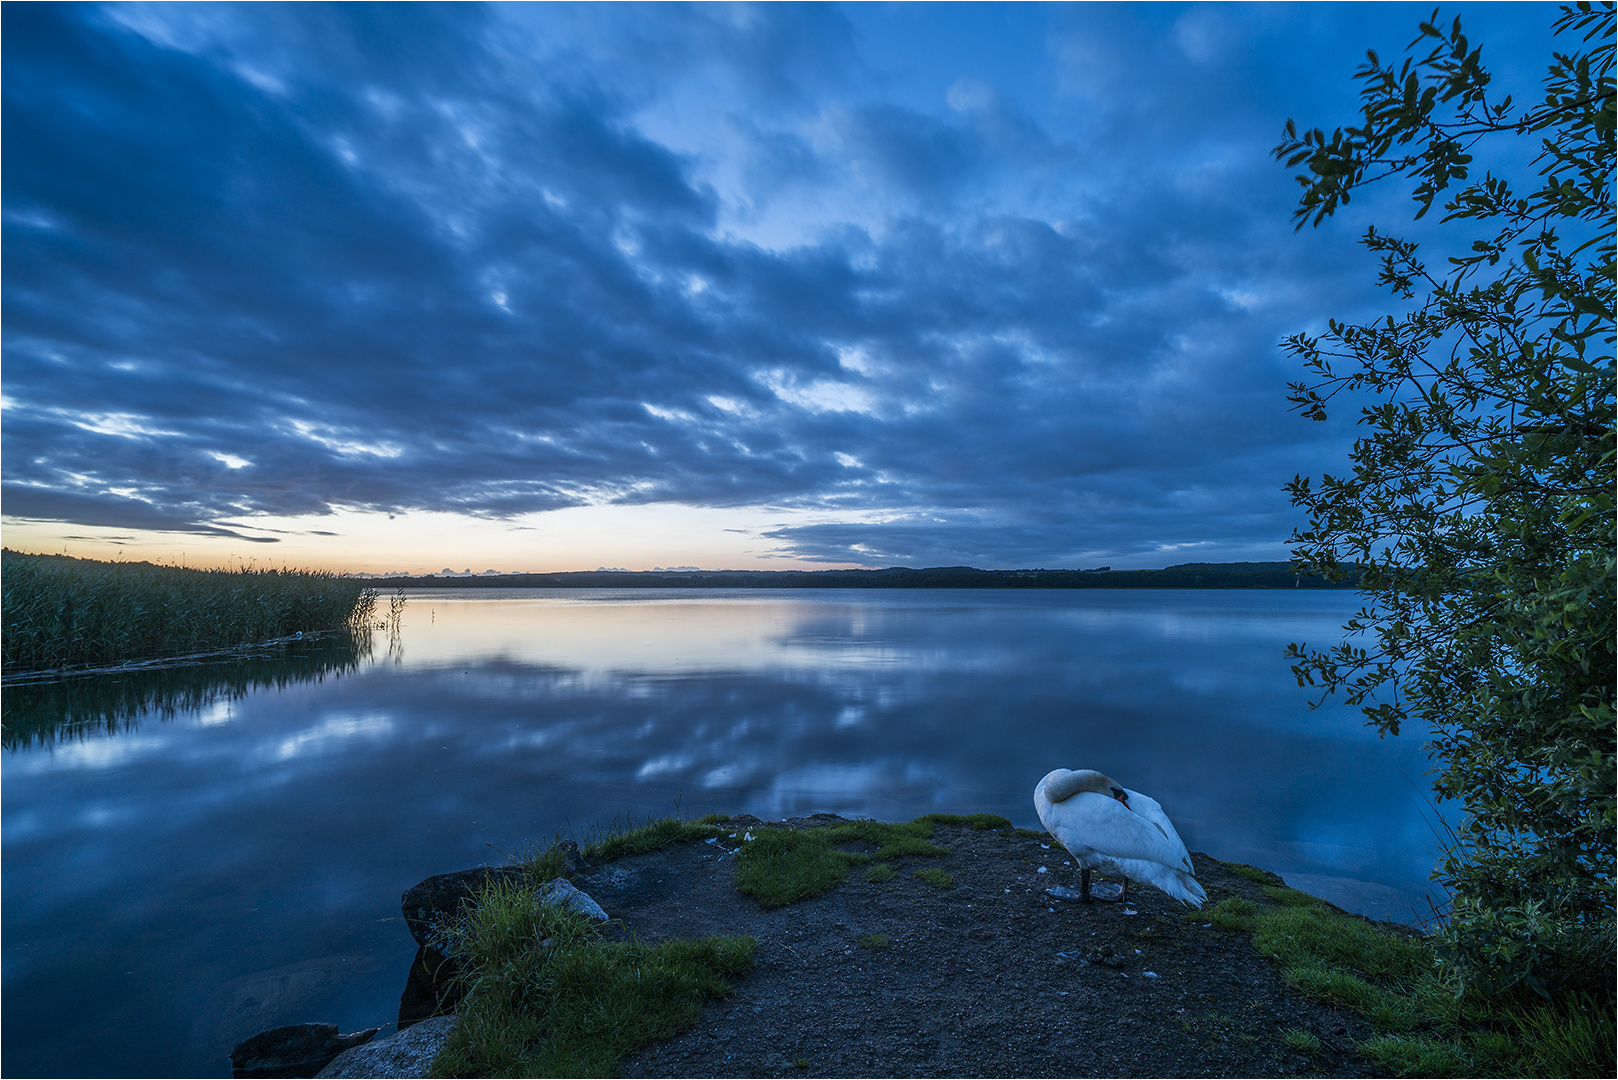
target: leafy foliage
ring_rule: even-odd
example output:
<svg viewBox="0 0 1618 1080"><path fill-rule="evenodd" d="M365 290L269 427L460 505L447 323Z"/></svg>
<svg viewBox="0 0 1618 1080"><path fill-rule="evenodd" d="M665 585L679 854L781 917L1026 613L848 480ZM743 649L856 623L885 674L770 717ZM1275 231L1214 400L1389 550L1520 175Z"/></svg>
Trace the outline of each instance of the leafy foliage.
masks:
<svg viewBox="0 0 1618 1080"><path fill-rule="evenodd" d="M1366 606L1344 629L1374 644L1290 648L1298 681L1344 693L1385 734L1414 716L1433 726L1438 794L1460 802L1466 815L1437 874L1454 899L1440 953L1458 986L1501 995L1590 985L1611 993L1614 889L1614 497L1613 4L1562 8L1554 29L1575 51L1554 53L1540 102L1519 112L1509 96L1495 101L1479 49L1435 11L1397 66L1370 54L1360 70L1363 124L1326 134L1289 124L1275 156L1302 172L1297 225L1325 220L1363 184L1398 175L1413 181L1418 219L1442 199L1443 223L1469 223L1476 231L1468 246L1435 269L1414 243L1368 229L1361 243L1381 257L1380 283L1413 309L1363 326L1333 320L1324 335L1297 334L1285 343L1315 380L1291 385L1290 399L1305 416L1322 421L1336 395L1367 398L1347 477L1295 478L1286 488L1311 521L1292 537L1296 567L1335 578L1358 572ZM1475 175L1474 150L1485 140L1509 135L1537 147L1538 186L1521 193L1508 175Z"/></svg>

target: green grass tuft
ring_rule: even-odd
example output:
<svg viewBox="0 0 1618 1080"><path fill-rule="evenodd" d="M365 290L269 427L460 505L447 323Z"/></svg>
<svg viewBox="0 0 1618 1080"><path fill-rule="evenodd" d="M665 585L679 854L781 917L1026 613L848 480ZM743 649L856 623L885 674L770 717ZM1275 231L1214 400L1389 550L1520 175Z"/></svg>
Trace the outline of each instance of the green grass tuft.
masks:
<svg viewBox="0 0 1618 1080"><path fill-rule="evenodd" d="M954 882L953 876L947 872L934 868L924 868L914 871L914 875L925 883L941 889L953 886Z"/></svg>
<svg viewBox="0 0 1618 1080"><path fill-rule="evenodd" d="M1615 1058L1615 1032L1613 1003L1609 1001L1603 1004L1587 994L1577 994L1563 1001L1561 1007L1541 1006L1529 1013L1512 1017L1519 1043L1526 1048L1527 1075L1548 1077L1575 1076L1610 1076L1618 1074L1618 1062Z"/></svg>
<svg viewBox="0 0 1618 1080"><path fill-rule="evenodd" d="M1301 1029L1292 1029L1283 1033L1282 1039L1292 1049L1311 1054L1319 1053L1323 1047L1317 1036Z"/></svg>
<svg viewBox="0 0 1618 1080"><path fill-rule="evenodd" d="M1358 1049L1362 1055L1381 1064L1400 1076L1443 1077L1457 1077L1470 1075L1470 1062L1454 1041L1425 1037L1378 1036L1361 1043Z"/></svg>
<svg viewBox="0 0 1618 1080"><path fill-rule="evenodd" d="M884 949L891 944L885 932L861 936L859 943L862 947L873 950Z"/></svg>
<svg viewBox="0 0 1618 1080"><path fill-rule="evenodd" d="M875 883L882 883L889 882L898 874L889 864L877 864L867 868L864 872L865 880Z"/></svg>
<svg viewBox="0 0 1618 1080"><path fill-rule="evenodd" d="M1201 922L1209 922L1219 929L1232 932L1250 932L1254 929L1258 908L1252 902L1240 897L1230 897L1195 912L1187 914L1186 918Z"/></svg>
<svg viewBox="0 0 1618 1080"><path fill-rule="evenodd" d="M725 835L725 831L713 823L725 819L718 815L712 815L692 822L673 816L648 820L643 825L619 828L615 821L604 838L584 846L580 851L586 858L602 861L609 861L628 856L653 852L680 841L701 840Z"/></svg>
<svg viewBox="0 0 1618 1080"><path fill-rule="evenodd" d="M1418 934L1385 928L1340 912L1318 898L1287 888L1267 887L1263 891L1272 904L1263 907L1232 897L1203 910L1202 917L1228 930L1251 930L1256 950L1275 961L1284 980L1308 996L1352 1010L1367 1018L1379 1033L1359 1046L1359 1052L1399 1075L1443 1077L1489 1075L1562 1076L1613 1076L1613 1002L1588 998L1568 999L1524 1013L1508 1002L1487 1003L1472 995L1458 999L1443 982L1433 947Z"/></svg>
<svg viewBox="0 0 1618 1080"><path fill-rule="evenodd" d="M699 940L672 940L653 947L639 942L603 942L586 919L556 906L536 904L533 888L497 881L481 892L462 927L452 935L451 951L461 962L466 994L457 1008L457 1026L433 1065L433 1076L611 1076L622 1058L650 1042L676 1035L697 1022L703 1001L730 993L730 980L751 968L757 942L746 937L715 937Z"/></svg>

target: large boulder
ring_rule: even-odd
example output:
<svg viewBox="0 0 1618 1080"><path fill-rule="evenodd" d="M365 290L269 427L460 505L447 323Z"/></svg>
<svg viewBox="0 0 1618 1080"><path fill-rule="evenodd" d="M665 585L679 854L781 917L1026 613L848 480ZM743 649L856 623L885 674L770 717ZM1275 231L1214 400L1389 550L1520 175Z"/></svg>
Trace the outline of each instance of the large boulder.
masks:
<svg viewBox="0 0 1618 1080"><path fill-rule="evenodd" d="M465 985L456 977L460 970L460 962L426 946L420 946L408 974L405 987L401 994L398 1016L398 1030L402 1031L426 1019L452 1014L465 991Z"/></svg>
<svg viewBox="0 0 1618 1080"><path fill-rule="evenodd" d="M443 944L443 933L459 919L465 904L473 894L494 880L520 884L524 879L525 871L519 866L490 867L485 866L430 877L402 893L401 901L402 912L411 934L419 945L437 948Z"/></svg>
<svg viewBox="0 0 1618 1080"><path fill-rule="evenodd" d="M384 1039L379 1039L341 1054L317 1074L319 1078L427 1077L433 1061L446 1042L457 1021L453 1015L423 1021Z"/></svg>
<svg viewBox="0 0 1618 1080"><path fill-rule="evenodd" d="M372 1028L341 1036L335 1024L310 1023L280 1027L261 1032L238 1044L231 1052L233 1076L239 1078L270 1078L311 1077L344 1052L369 1042L381 1028Z"/></svg>

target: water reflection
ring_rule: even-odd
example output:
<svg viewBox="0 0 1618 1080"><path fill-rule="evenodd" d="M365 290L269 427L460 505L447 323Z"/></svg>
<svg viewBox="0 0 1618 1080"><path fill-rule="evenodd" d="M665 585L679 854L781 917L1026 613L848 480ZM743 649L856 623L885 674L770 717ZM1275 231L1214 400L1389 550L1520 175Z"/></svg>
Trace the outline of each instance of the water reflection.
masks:
<svg viewBox="0 0 1618 1080"><path fill-rule="evenodd" d="M902 820L933 810L1000 813L1033 827L1032 785L1055 765L1099 767L1163 802L1192 849L1269 868L1359 911L1408 919L1425 889L1433 841L1418 804L1425 755L1410 737L1380 742L1350 709L1309 710L1282 657L1287 641L1331 642L1354 597L1328 593L949 592L492 594L414 594L394 648L238 672L231 683L108 691L145 711L65 703L62 722L13 727L8 689L4 770L4 1071L12 1074L225 1075L233 1042L272 1025L323 1019L351 1031L391 1017L415 946L398 918L399 892L420 879L628 815L746 811L767 818L820 811Z"/></svg>
<svg viewBox="0 0 1618 1080"><path fill-rule="evenodd" d="M82 738L90 734L112 734L133 729L144 715L170 719L181 713L205 713L218 718L218 703L233 701L255 691L352 672L373 653L371 635L345 633L324 638L255 647L242 653L172 666L156 666L33 682L8 681L0 698L0 744L8 751Z"/></svg>

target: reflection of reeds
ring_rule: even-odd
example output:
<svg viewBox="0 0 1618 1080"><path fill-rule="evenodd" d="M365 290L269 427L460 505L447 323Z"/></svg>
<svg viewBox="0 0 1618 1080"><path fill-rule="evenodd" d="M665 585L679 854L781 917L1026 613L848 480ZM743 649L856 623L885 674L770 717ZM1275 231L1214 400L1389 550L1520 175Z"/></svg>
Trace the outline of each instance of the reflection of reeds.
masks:
<svg viewBox="0 0 1618 1080"><path fill-rule="evenodd" d="M34 671L81 665L105 665L146 658L214 650L322 630L362 627L373 617L376 595L361 582L329 573L252 568L203 571L141 563L111 563L57 556L27 555L6 550L3 554L3 647L5 672Z"/></svg>
<svg viewBox="0 0 1618 1080"><path fill-rule="evenodd" d="M197 712L223 700L236 700L260 688L277 688L339 676L355 669L371 652L371 634L363 629L355 633L339 632L327 638L256 647L232 657L215 657L206 662L178 663L6 686L1 704L0 744L9 751L97 734L132 730L141 714L153 713L167 720L180 713Z"/></svg>

